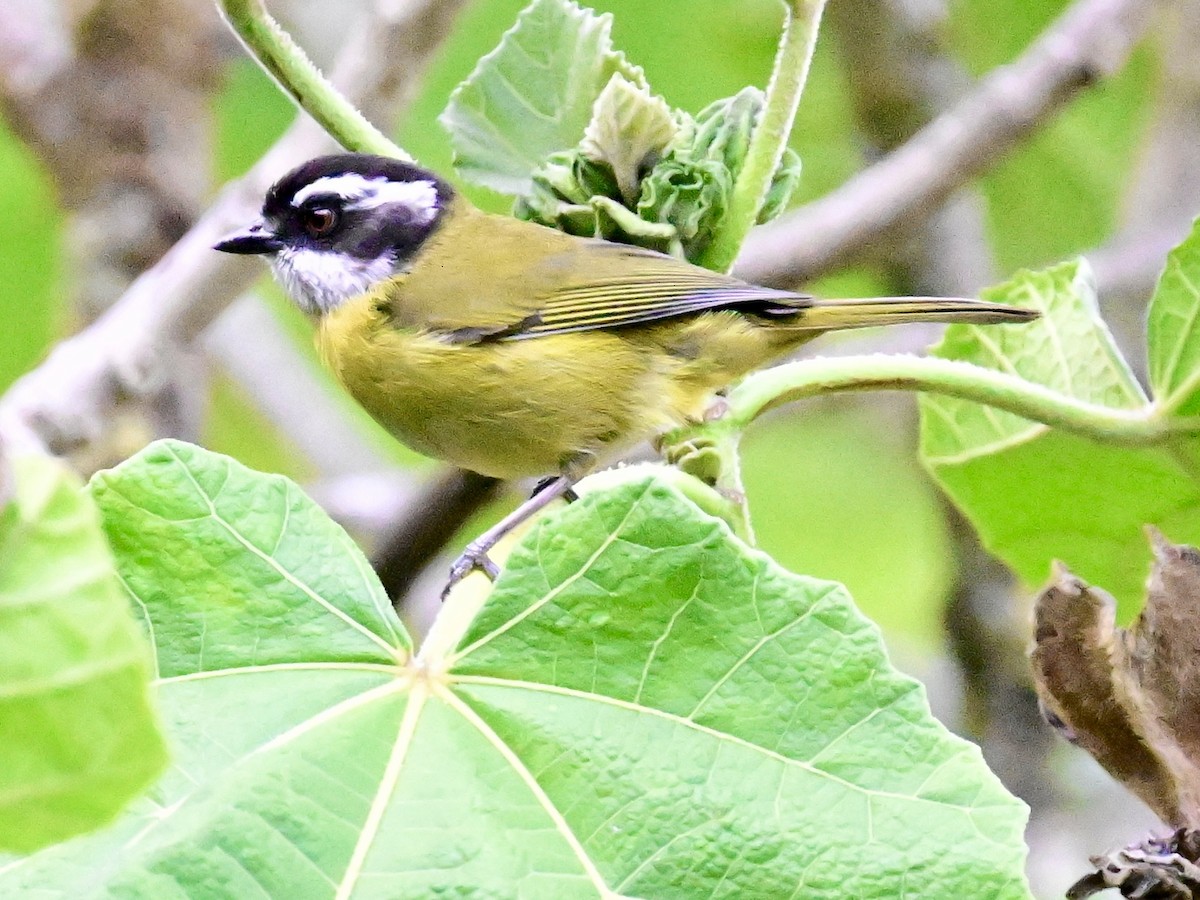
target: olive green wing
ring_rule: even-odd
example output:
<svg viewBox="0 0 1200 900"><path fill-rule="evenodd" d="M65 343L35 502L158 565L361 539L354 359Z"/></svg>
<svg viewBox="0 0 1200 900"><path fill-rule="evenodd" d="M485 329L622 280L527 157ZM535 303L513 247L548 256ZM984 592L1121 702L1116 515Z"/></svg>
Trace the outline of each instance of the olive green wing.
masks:
<svg viewBox="0 0 1200 900"><path fill-rule="evenodd" d="M736 308L762 315L792 315L812 304L811 298L789 292L757 287L652 251L611 242L574 239L557 253L548 254L522 272L521 309L509 309L507 320L456 328L448 333L453 339L464 342L520 340L556 334L630 326L712 310Z"/></svg>
<svg viewBox="0 0 1200 900"><path fill-rule="evenodd" d="M793 293L757 287L662 254L629 245L572 237L549 228L511 218L456 210L404 276L391 279L375 292L375 299L398 327L422 326L458 343L525 339L553 334L623 327L718 309L735 308L764 315L791 315L810 306L812 299Z"/></svg>
<svg viewBox="0 0 1200 900"><path fill-rule="evenodd" d="M571 255L579 256L568 277L562 278L537 297L530 315L503 339L521 339L552 334L628 326L718 309L735 308L763 315L792 315L811 304L811 298L789 292L754 286L652 251L601 241L587 241ZM555 268L553 257L544 264Z"/></svg>

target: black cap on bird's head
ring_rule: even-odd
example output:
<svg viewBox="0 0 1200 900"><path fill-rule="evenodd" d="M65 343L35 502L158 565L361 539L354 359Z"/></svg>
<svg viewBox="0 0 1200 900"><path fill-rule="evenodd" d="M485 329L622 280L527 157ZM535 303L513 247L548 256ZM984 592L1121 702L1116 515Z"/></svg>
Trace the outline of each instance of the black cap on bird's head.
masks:
<svg viewBox="0 0 1200 900"><path fill-rule="evenodd" d="M214 248L223 252L265 255L284 288L303 309L314 314L329 312L346 300L407 269L414 254L438 226L454 195L451 186L430 172L394 158L361 154L341 154L316 158L291 171L270 188L264 201L261 220L224 238Z"/></svg>

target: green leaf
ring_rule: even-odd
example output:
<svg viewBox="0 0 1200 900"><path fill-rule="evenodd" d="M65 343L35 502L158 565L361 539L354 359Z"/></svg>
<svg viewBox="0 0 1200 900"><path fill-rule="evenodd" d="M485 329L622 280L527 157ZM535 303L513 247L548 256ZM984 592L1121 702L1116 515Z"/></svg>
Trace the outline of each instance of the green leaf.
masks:
<svg viewBox="0 0 1200 900"><path fill-rule="evenodd" d="M1142 527L1151 522L1184 540L1200 539L1200 447L1194 439L1177 437L1156 446L1132 448L1099 443L983 406L943 397L922 396L922 450L927 466L976 527L988 548L1007 562L1030 585L1047 579L1053 559L1060 559L1087 580L1106 585L1121 602L1124 616L1136 607L1150 562ZM1148 402L1097 313L1092 279L1085 265L1074 261L1040 273L1021 273L1010 282L984 292L984 298L1038 308L1045 314L1037 323L1019 326L952 326L934 353L1018 375L1084 401L1122 409L1145 409ZM1154 303L1160 334L1176 333L1167 318L1187 314L1170 277ZM1188 371L1176 366L1168 378L1161 363L1155 386L1186 382ZM1193 277L1189 269L1198 262L1185 250L1175 252L1177 274Z"/></svg>
<svg viewBox="0 0 1200 900"><path fill-rule="evenodd" d="M1038 272L1019 272L1011 281L981 293L983 299L1040 310L1043 318L1031 324L1014 326L958 326L949 328L933 355L970 362L1020 376L1078 399L1119 408L1133 409L1145 405L1145 397L1099 316L1091 272L1081 260ZM952 398L923 397L924 422L922 450L933 465L963 462L971 458L987 456L1004 447L1032 440L1050 430L1048 426L988 407Z"/></svg>
<svg viewBox="0 0 1200 900"><path fill-rule="evenodd" d="M695 119L686 118L663 158L644 178L637 206L638 215L649 221L672 224L677 230L689 260L697 260L719 227L726 213L737 177L744 163L752 134L765 102L765 95L758 88L747 87L734 96L716 101L700 112ZM788 148L775 175L758 221L768 221L785 208L799 179L800 159Z"/></svg>
<svg viewBox="0 0 1200 900"><path fill-rule="evenodd" d="M182 442L161 440L115 469L96 474L90 484L127 588L144 611L156 645L158 674L162 678L222 670L232 665L266 666L294 660L390 663L411 646L370 566L348 535L289 479L252 472L231 459Z"/></svg>
<svg viewBox="0 0 1200 900"><path fill-rule="evenodd" d="M676 133L677 125L670 109L662 98L653 95L644 84L637 84L616 72L597 99L580 148L584 156L595 161L606 163L613 173L625 204L632 204L637 198L641 178L648 166L657 160Z"/></svg>
<svg viewBox="0 0 1200 900"><path fill-rule="evenodd" d="M366 624L374 589L351 577L340 591L316 582L349 552L296 496L284 507L276 480L253 476L228 461L179 445L161 445L107 476L101 502L107 518L159 523L139 546L129 530L119 552L122 569L142 576L194 562L188 545L211 543L212 507L247 541L230 543L191 579L165 576L172 590L146 592L159 646L201 624L212 647L235 646L218 668L188 653L193 669L162 678L159 690L180 755L155 797L107 833L50 850L0 871L0 893L239 896L753 897L1028 896L1022 870L1024 806L1003 791L973 746L949 734L931 718L920 685L889 668L876 629L857 614L840 586L789 574L742 544L663 481L632 471L533 526L481 607L471 604L470 581L450 599L419 655L411 656L399 630ZM265 618L244 609L283 576L250 547L282 528L285 507L300 527L283 571L304 588ZM241 594L193 588L227 569L258 572ZM364 627L383 641L373 661L354 652L309 659L316 646L356 648ZM280 650L264 661L244 638L249 633ZM293 631L308 623L289 655L274 635ZM153 479L160 489L127 497Z"/></svg>
<svg viewBox="0 0 1200 900"><path fill-rule="evenodd" d="M1195 415L1200 413L1200 222L1197 222L1187 239L1171 252L1151 302L1148 315L1148 364L1151 385L1158 401L1176 415Z"/></svg>
<svg viewBox="0 0 1200 900"><path fill-rule="evenodd" d="M163 770L166 763L165 748L149 698L149 654L115 572L93 506L71 474L53 460L34 457L15 460L14 499L0 510L0 848L26 853L108 823Z"/></svg>
<svg viewBox="0 0 1200 900"><path fill-rule="evenodd" d="M0 331L0 392L5 391L16 379L38 363L61 334L61 327L67 304L63 281L66 270L63 233L66 229L65 216L56 201L56 192L45 164L31 147L15 135L9 122L0 117L0 220L21 225L6 228L0 246L0 320L6 324Z"/></svg>
<svg viewBox="0 0 1200 900"><path fill-rule="evenodd" d="M440 121L450 135L456 169L465 179L510 195L521 196L530 191L532 173L553 153L575 147L583 137L597 99L614 74L619 73L636 85L645 86L644 74L611 47L611 14L598 15L570 0L533 0L494 50L482 58L470 76L454 91Z"/></svg>
<svg viewBox="0 0 1200 900"><path fill-rule="evenodd" d="M974 747L951 736L930 717L921 687L888 666L875 628L858 615L843 587L790 574L733 538L724 524L701 513L661 482L640 479L586 498L563 513L556 527L543 522L512 557L503 579L460 643L455 666L462 697L547 778L544 788L562 803L586 796L585 808L567 807L571 828L613 860L604 866L611 888L632 896L776 896L782 884L799 896L900 897L904 882L935 896L1022 896L1020 807L985 770ZM596 759L618 778L615 784L587 764ZM917 820L930 830L914 841L910 826Z"/></svg>

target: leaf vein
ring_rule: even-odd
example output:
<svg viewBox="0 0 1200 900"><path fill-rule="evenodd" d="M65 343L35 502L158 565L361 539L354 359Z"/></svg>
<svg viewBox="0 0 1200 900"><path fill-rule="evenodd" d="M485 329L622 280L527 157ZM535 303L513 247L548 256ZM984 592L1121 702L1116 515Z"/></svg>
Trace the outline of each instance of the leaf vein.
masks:
<svg viewBox="0 0 1200 900"><path fill-rule="evenodd" d="M480 734L500 755L530 791L578 860L583 870L603 899L611 900L617 896L608 885L583 846L557 807L528 768L515 752L487 723L470 705L443 685L435 685L436 694L446 702L477 730Z"/></svg>
<svg viewBox="0 0 1200 900"><path fill-rule="evenodd" d="M358 632L383 650L390 656L399 660L397 653L398 649L319 594L287 570L272 557L264 553L219 514L213 502L204 491L184 462L176 453L173 447L167 446L167 450L176 460L199 495L209 506L211 516L239 543L275 571L279 576L352 629Z"/></svg>
<svg viewBox="0 0 1200 900"><path fill-rule="evenodd" d="M487 676L469 675L450 675L448 684L475 685L507 689L517 689L554 694L582 699L623 710L662 719L675 725L698 732L716 740L735 745L863 795L910 802L925 803L971 815L979 810L975 807L898 792L865 787L813 766L807 763L726 732L722 732L688 718L656 708L639 705L616 698L553 685Z"/></svg>

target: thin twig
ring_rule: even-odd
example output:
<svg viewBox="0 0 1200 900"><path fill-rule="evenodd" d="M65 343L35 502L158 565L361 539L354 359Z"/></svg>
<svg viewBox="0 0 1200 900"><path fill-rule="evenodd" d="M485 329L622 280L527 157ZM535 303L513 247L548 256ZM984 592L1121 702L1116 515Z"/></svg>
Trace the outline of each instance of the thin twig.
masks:
<svg viewBox="0 0 1200 900"><path fill-rule="evenodd" d="M869 143L870 158L876 159L900 146L934 118L952 107L975 85L966 72L951 55L945 19L948 14L944 1L914 3L907 0L838 0L826 13L824 27L839 47L857 129ZM869 264L887 276L889 292L918 295L970 296L997 277L987 234L985 201L976 185L962 186L927 219L903 230L896 229L871 248ZM872 28L863 28L864 21L872 21Z"/></svg>
<svg viewBox="0 0 1200 900"><path fill-rule="evenodd" d="M777 286L792 286L837 266L912 216L929 214L950 192L993 164L1082 89L1120 69L1163 0L1077 0L1018 60L991 73L969 97L918 133L913 139L827 196L752 232L735 267L735 274L751 282Z"/></svg>
<svg viewBox="0 0 1200 900"><path fill-rule="evenodd" d="M396 602L405 597L413 583L428 563L437 556L470 516L501 494L505 484L496 479L463 470L446 469L441 475L429 481L408 506L405 515L397 521L391 534L387 535L375 552L372 563L389 596Z"/></svg>
<svg viewBox="0 0 1200 900"><path fill-rule="evenodd" d="M727 394L729 413L719 420L686 430L741 433L758 415L786 403L830 392L874 390L918 390L981 403L1070 432L1120 445L1138 446L1159 443L1171 434L1200 434L1200 419L1170 417L1166 408L1152 405L1131 409L1120 409L1083 401L1013 375L960 361L930 357L880 356L807 359L754 373Z"/></svg>

